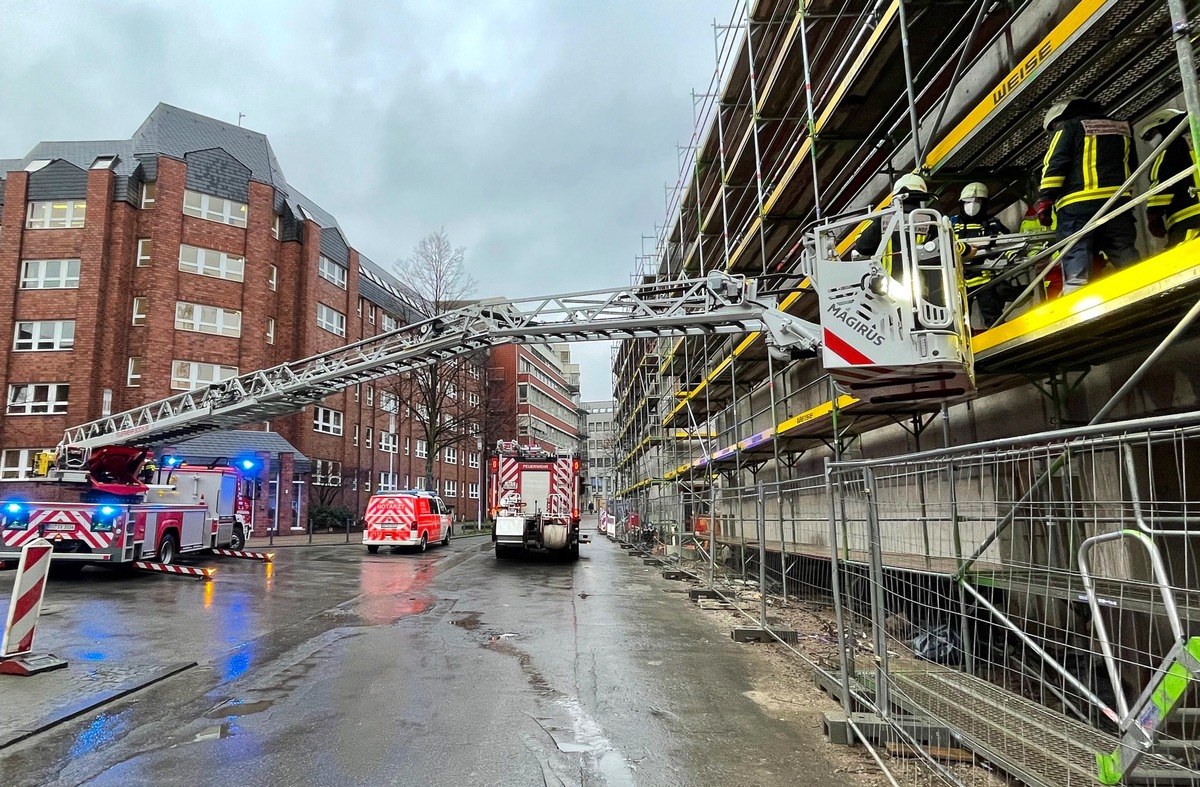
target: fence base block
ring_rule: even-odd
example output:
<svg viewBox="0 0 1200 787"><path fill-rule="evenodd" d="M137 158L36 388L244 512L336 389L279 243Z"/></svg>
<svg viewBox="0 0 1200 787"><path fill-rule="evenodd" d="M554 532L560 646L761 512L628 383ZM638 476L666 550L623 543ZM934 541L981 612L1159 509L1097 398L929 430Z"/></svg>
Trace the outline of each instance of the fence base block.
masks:
<svg viewBox="0 0 1200 787"><path fill-rule="evenodd" d="M659 559L653 558L647 558L643 560L644 565L660 567L664 565L663 561Z"/></svg>
<svg viewBox="0 0 1200 787"><path fill-rule="evenodd" d="M736 642L760 642L770 644L776 643L780 640L787 644L798 644L798 635L795 630L781 629L745 628L733 628L731 632L732 639Z"/></svg>
<svg viewBox="0 0 1200 787"><path fill-rule="evenodd" d="M691 589L688 591L690 600L695 600L703 598L706 599L719 599L720 595L717 591L710 589Z"/></svg>
<svg viewBox="0 0 1200 787"><path fill-rule="evenodd" d="M50 654L35 655L31 654L0 659L0 674L23 676L29 676L38 673L68 667L68 663L62 659Z"/></svg>
<svg viewBox="0 0 1200 787"><path fill-rule="evenodd" d="M972 756L957 747L957 742L947 727L916 717L907 716L898 718L893 721L910 737L922 745L936 747L946 752L953 750L956 757ZM873 744L897 744L900 740L891 724L875 713L851 713L850 718L866 738ZM823 722L824 733L831 743L842 745L856 745L861 743L852 729L844 710L825 711Z"/></svg>
<svg viewBox="0 0 1200 787"><path fill-rule="evenodd" d="M689 574L686 572L678 570L667 570L662 572L663 579L670 580L684 580L689 578Z"/></svg>
<svg viewBox="0 0 1200 787"><path fill-rule="evenodd" d="M619 543L619 547L624 550L628 550L632 549L632 544L621 542L623 543Z"/></svg>

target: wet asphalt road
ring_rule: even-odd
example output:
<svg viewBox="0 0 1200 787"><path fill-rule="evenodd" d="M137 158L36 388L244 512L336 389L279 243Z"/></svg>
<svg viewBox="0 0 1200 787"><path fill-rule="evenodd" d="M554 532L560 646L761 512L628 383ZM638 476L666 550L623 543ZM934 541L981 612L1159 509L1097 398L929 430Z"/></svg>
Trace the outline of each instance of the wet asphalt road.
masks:
<svg viewBox="0 0 1200 787"><path fill-rule="evenodd" d="M37 647L73 659L164 664L195 660L199 666L0 751L0 785L133 785L194 784L415 785L625 785L830 784L828 767L804 744L814 733L768 715L742 694L751 687L740 649L689 605L680 589L600 537L575 565L534 558L497 562L486 538L469 538L420 554L366 554L362 547L280 548L275 566L225 561L210 584L160 577L118 577L97 571L52 583ZM0 578L0 594L11 591L11 571Z"/></svg>

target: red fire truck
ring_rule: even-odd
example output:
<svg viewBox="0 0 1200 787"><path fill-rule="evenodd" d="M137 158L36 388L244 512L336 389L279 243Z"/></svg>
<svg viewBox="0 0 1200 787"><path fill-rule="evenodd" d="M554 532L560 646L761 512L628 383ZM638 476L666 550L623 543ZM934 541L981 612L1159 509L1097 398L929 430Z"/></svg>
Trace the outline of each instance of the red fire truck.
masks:
<svg viewBox="0 0 1200 787"><path fill-rule="evenodd" d="M88 564L112 565L149 560L168 565L180 554L218 548L241 549L250 533L250 484L235 467L181 467L173 456L165 458L161 469L147 464L148 451L115 446L93 452L75 482L68 478L52 482L5 482L0 485L0 561L18 559L22 546L36 538L46 538L54 545L54 563L81 566Z"/></svg>
<svg viewBox="0 0 1200 787"><path fill-rule="evenodd" d="M536 445L521 445L514 441L499 441L490 462L489 509L494 521L492 535L497 559L528 549L539 549L566 554L571 560L579 557L579 544L587 540L580 537L579 486L580 460L572 455L552 453Z"/></svg>

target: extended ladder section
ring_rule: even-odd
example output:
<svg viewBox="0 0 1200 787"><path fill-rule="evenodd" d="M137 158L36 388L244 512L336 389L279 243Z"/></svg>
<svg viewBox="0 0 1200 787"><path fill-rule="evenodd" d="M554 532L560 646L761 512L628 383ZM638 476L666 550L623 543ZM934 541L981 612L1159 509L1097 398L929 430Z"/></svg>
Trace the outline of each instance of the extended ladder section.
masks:
<svg viewBox="0 0 1200 787"><path fill-rule="evenodd" d="M410 371L451 358L508 343L570 342L768 331L777 348L814 350L820 338L815 327L779 311L774 300L757 298L754 281L715 272L704 279L651 283L615 290L600 290L512 301L483 301L315 356L249 373L67 429L58 456L80 458L96 448L126 444L157 445L207 431L225 430L293 414L355 384Z"/></svg>

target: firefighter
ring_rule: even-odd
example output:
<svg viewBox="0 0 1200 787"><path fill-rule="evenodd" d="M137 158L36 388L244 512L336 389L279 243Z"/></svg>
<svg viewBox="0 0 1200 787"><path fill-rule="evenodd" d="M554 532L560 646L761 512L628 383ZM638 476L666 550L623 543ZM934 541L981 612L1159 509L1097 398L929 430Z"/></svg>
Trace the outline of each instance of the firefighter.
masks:
<svg viewBox="0 0 1200 787"><path fill-rule="evenodd" d="M985 183L976 182L966 185L960 194L958 213L949 217L957 239L989 237L1009 234L1008 228L997 219L988 215L989 192ZM986 328L994 325L1001 317L1006 300L1017 294L1009 284L1001 283L979 291L973 299L979 304L981 317ZM993 271L981 271L965 281L969 294L993 279Z"/></svg>
<svg viewBox="0 0 1200 787"><path fill-rule="evenodd" d="M1046 112L1042 126L1052 137L1044 160L1036 212L1042 225L1049 228L1057 217L1056 240L1060 241L1077 232L1088 224L1107 200L1116 194L1137 163L1129 123L1108 118L1099 105L1087 99L1068 97L1055 102ZM1063 295L1084 287L1088 282L1093 256L1100 251L1115 267L1122 268L1137 262L1136 229L1132 213L1127 211L1082 236L1059 260L1064 276ZM1126 199L1133 194L1127 190L1120 197Z"/></svg>
<svg viewBox="0 0 1200 787"><path fill-rule="evenodd" d="M1190 135L1184 134L1170 143L1158 156L1151 169L1150 184L1152 188L1162 181L1190 168L1194 174L1190 180L1184 179L1163 192L1150 196L1147 205L1147 222L1150 233L1159 238L1166 237L1168 248L1200 236L1200 176L1197 172L1195 152L1191 150ZM1188 113L1177 109L1165 109L1152 114L1142 125L1139 137L1156 148L1165 135L1171 132Z"/></svg>
<svg viewBox="0 0 1200 787"><path fill-rule="evenodd" d="M926 206L931 198L924 179L918 175L910 173L898 177L893 186L893 199L899 198L902 202L902 209L907 213ZM881 219L873 219L855 241L853 249L861 257L871 257L879 250L882 239ZM885 271L889 276L893 275L892 256L897 238L889 238L883 251L881 262Z"/></svg>

